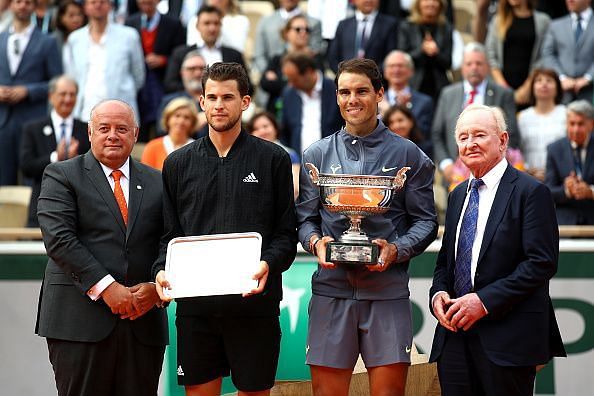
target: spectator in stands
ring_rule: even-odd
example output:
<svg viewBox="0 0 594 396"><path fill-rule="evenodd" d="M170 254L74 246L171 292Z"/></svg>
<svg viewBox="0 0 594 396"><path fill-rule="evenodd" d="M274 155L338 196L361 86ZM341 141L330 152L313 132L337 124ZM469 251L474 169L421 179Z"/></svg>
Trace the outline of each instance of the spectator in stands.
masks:
<svg viewBox="0 0 594 396"><path fill-rule="evenodd" d="M35 8L34 15L32 23L44 34L48 34L54 31L56 26L56 22L57 6L54 5L52 0L35 0Z"/></svg>
<svg viewBox="0 0 594 396"><path fill-rule="evenodd" d="M488 32L486 42L487 51L491 68L491 75L497 84L514 90L515 104L524 108L528 105L530 96L530 71L539 63L541 56L541 49L545 35L550 23L550 18L544 13L535 10L536 0L499 0L498 11L491 23Z"/></svg>
<svg viewBox="0 0 594 396"><path fill-rule="evenodd" d="M327 42L331 41L335 36L336 30L339 22L347 17L352 11L349 0L308 0L307 5L307 12L309 16L318 20L321 21L321 34L323 39Z"/></svg>
<svg viewBox="0 0 594 396"><path fill-rule="evenodd" d="M338 65L341 61L356 58L366 58L374 60L380 67L388 53L397 47L397 41L398 19L378 12L379 0L354 0L355 9L355 15L340 22L336 30L336 34L329 47L327 57L330 68L336 73L338 69Z"/></svg>
<svg viewBox="0 0 594 396"><path fill-rule="evenodd" d="M180 21L167 15L163 15L157 11L158 0L136 0L140 11L130 16L126 21L126 25L135 29L140 34L146 68L146 77L145 82L138 95L138 103L140 115L140 128L138 140L145 143L154 132L157 119L157 110L164 93L163 85L167 63L174 49L184 44L185 36L185 30Z"/></svg>
<svg viewBox="0 0 594 396"><path fill-rule="evenodd" d="M340 129L343 123L336 100L336 89L333 81L325 77L318 68L315 59L307 53L293 52L285 56L282 61L282 70L289 84L282 94L282 108L281 123L283 127L281 136L281 140L299 154L310 145L318 140L331 134Z"/></svg>
<svg viewBox="0 0 594 396"><path fill-rule="evenodd" d="M250 28L250 22L247 16L241 13L237 0L207 0L205 4L216 7L221 11L222 15L221 38L221 45L232 48L242 53L245 51ZM190 45L195 44L199 41L200 34L196 28L197 15L190 20L188 26L186 44Z"/></svg>
<svg viewBox="0 0 594 396"><path fill-rule="evenodd" d="M443 174L446 184L452 183L454 161L458 156L458 150L454 132L458 116L467 105L474 103L500 107L503 111L508 122L508 131L511 146L517 148L519 140L517 131L515 114L516 110L512 91L487 80L489 69L485 47L479 43L473 42L465 45L463 64L461 70L463 81L452 84L443 89L438 100L433 122L431 135L433 146L434 160Z"/></svg>
<svg viewBox="0 0 594 396"><path fill-rule="evenodd" d="M282 67L281 63L282 57L288 53L297 52L308 52L315 57L318 64L318 68L323 71L323 60L321 56L309 48L309 38L311 30L307 23L307 18L303 15L299 14L290 18L281 31L281 35L286 43L286 48L283 54L274 56L269 63L260 80L260 85L263 90L268 93L268 100L266 109L273 113L277 114L277 102L287 82L282 72Z"/></svg>
<svg viewBox="0 0 594 396"><path fill-rule="evenodd" d="M31 22L35 4L34 0L11 0L10 7L14 17L11 27L6 31L0 33L0 41L3 50L0 50L0 76L0 185L17 185L18 154L20 146L22 127L26 122L39 118L47 114L48 81L55 76L61 74L62 66L56 43L54 39L40 32Z"/></svg>
<svg viewBox="0 0 594 396"><path fill-rule="evenodd" d="M550 188L556 205L557 219L559 224L570 225L594 225L594 141L591 137L594 126L594 109L590 101L582 100L571 102L567 107L567 136L549 145L547 149L547 155L545 184Z"/></svg>
<svg viewBox="0 0 594 396"><path fill-rule="evenodd" d="M173 92L183 90L183 85L180 76L181 65L186 54L193 50L198 50L208 66L217 62L236 62L246 67L243 56L241 53L234 49L221 45L220 41L222 12L216 7L206 5L199 8L196 27L200 35L198 42L192 45L182 45L175 49L169 61L165 77L165 88L166 92Z"/></svg>
<svg viewBox="0 0 594 396"><path fill-rule="evenodd" d="M141 162L158 170L162 170L164 162L168 155L172 152L190 143L195 140L191 136L197 128L198 118L198 110L191 98L179 97L169 102L165 108L161 120L162 128L167 131L167 135L149 141L142 154Z"/></svg>
<svg viewBox="0 0 594 396"><path fill-rule="evenodd" d="M265 111L254 114L246 125L246 131L252 135L271 142L278 144L286 150L290 157L292 165L292 169L294 189L295 199L298 195L300 166L300 158L296 151L281 143L278 138L279 132L279 127L274 115L274 114Z"/></svg>
<svg viewBox="0 0 594 396"><path fill-rule="evenodd" d="M12 10L11 12L10 7L10 0L0 0L0 33L7 29L11 26L13 18Z"/></svg>
<svg viewBox="0 0 594 396"><path fill-rule="evenodd" d="M546 149L549 144L565 136L566 132L566 107L560 103L563 94L559 78L553 69L536 68L531 74L531 94L530 101L532 106L518 113L518 130L520 137L520 146L526 160L528 172L541 181L545 178Z"/></svg>
<svg viewBox="0 0 594 396"><path fill-rule="evenodd" d="M425 139L427 146L431 146L430 138L431 126L434 110L434 102L430 97L414 89L408 84L415 72L413 60L410 55L402 51L394 50L388 54L384 61L383 75L388 84L383 100L379 105L380 112L384 112L391 107L395 105L399 105L404 106L410 110L414 116L417 125Z"/></svg>
<svg viewBox="0 0 594 396"><path fill-rule="evenodd" d="M415 117L410 108L405 105L397 104L389 108L383 113L382 120L385 125L393 132L413 142L429 157L432 155L430 141L426 140L418 125Z"/></svg>
<svg viewBox="0 0 594 396"><path fill-rule="evenodd" d="M57 12L56 21L56 28L52 34L52 35L56 40L60 53L62 53L64 43L68 41L69 34L87 24L87 16L84 14L83 5L75 0L66 0L61 2Z"/></svg>
<svg viewBox="0 0 594 396"><path fill-rule="evenodd" d="M251 65L254 70L260 73L264 72L269 62L275 55L279 55L283 53L285 49L285 45L279 33L290 17L304 13L298 6L299 0L279 0L280 7L272 14L261 19L257 28L254 52L254 57ZM308 24L311 30L309 38L309 48L321 54L323 50L322 46L321 27L320 21L307 16Z"/></svg>
<svg viewBox="0 0 594 396"><path fill-rule="evenodd" d="M398 35L398 49L410 54L414 61L415 67L415 73L411 80L411 86L419 91L428 95L436 102L442 88L449 83L447 73L452 64L453 28L445 17L446 5L445 0L414 0L409 19L401 23Z"/></svg>
<svg viewBox="0 0 594 396"><path fill-rule="evenodd" d="M555 20L551 24L544 41L542 53L545 66L553 69L559 74L564 92L564 104L576 99L584 99L592 103L594 89L592 83L594 76L594 21L592 17L591 0L566 0L567 7L571 14Z"/></svg>
<svg viewBox="0 0 594 396"><path fill-rule="evenodd" d="M145 70L144 59L139 34L132 28L108 21L111 8L110 0L85 0L84 7L89 23L84 27L72 33L64 47L64 66L66 73L74 77L78 84L79 90L74 115L83 120L88 121L92 108L99 102L108 98L121 100L129 104L139 116L137 94L145 80Z"/></svg>
<svg viewBox="0 0 594 396"><path fill-rule="evenodd" d="M202 83L201 79L206 65L206 63L198 50L192 50L185 55L181 68L180 73L183 85L183 90L178 91L165 95L162 100L157 113L161 120L165 108L169 102L176 98L181 97L188 98L193 102L199 113L196 127L192 135L199 137L205 135L208 131L206 119L205 115L201 110L199 101L203 91ZM161 136L167 134L166 130L159 124L157 132L157 136Z"/></svg>
<svg viewBox="0 0 594 396"><path fill-rule="evenodd" d="M51 79L49 83L49 102L53 108L49 116L34 120L24 126L20 155L20 168L24 176L32 179L32 193L29 208L28 227L38 227L37 210L37 200L39 196L43 171L48 164L72 158L80 154L86 153L90 147L87 131L87 124L73 117L72 112L75 106L78 87L75 80L66 75L62 75Z"/></svg>
<svg viewBox="0 0 594 396"><path fill-rule="evenodd" d="M380 0L380 12L390 15L402 20L410 16L411 10L413 6L414 0ZM454 26L454 19L453 0L446 0L447 5L446 10L446 17L450 24Z"/></svg>

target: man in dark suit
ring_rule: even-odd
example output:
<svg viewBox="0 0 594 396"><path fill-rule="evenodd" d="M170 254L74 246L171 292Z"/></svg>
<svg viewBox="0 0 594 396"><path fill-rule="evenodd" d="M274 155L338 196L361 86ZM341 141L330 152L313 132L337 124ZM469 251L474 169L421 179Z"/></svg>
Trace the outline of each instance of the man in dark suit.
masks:
<svg viewBox="0 0 594 396"><path fill-rule="evenodd" d="M161 174L129 157L139 132L131 105L117 100L99 102L92 110L88 134L92 149L82 156L48 165L44 173L38 207L38 217L49 259L40 296L36 333L46 338L59 395L156 395L165 346L168 340L166 312L158 308L160 301L151 278L151 266L158 253L159 240L163 229Z"/></svg>
<svg viewBox="0 0 594 396"><path fill-rule="evenodd" d="M430 291L430 310L438 320L430 360L436 362L443 396L499 395L514 396L532 396L537 365L546 364L553 356L566 356L549 294L549 281L557 270L559 236L552 197L548 188L530 176L513 168L505 159L508 139L504 117L498 108L475 104L467 107L459 117L455 132L460 158L471 171L470 181L462 183L450 194L444 233Z"/></svg>
<svg viewBox="0 0 594 396"><path fill-rule="evenodd" d="M185 56L189 52L193 50L199 50L208 65L218 62L233 62L238 63L247 68L242 54L236 50L228 47L221 46L218 42L221 33L222 19L222 14L220 10L213 6L204 5L199 9L196 27L200 35L199 42L190 46L184 45L177 47L170 58L165 76L165 88L166 92L172 92L183 90L183 86L180 75L180 69Z"/></svg>
<svg viewBox="0 0 594 396"><path fill-rule="evenodd" d="M323 76L318 67L314 57L306 53L295 52L285 56L282 61L282 70L288 81L288 85L281 96L282 108L281 122L282 130L280 137L282 142L296 151L300 155L311 144L322 138L330 135L341 128L343 121L336 99L336 88L333 81Z"/></svg>
<svg viewBox="0 0 594 396"><path fill-rule="evenodd" d="M13 14L13 22L10 28L0 34L0 185L12 185L17 183L18 155L20 144L22 125L28 121L42 117L47 113L47 84L50 79L62 72L62 62L54 39L41 33L30 21L35 8L35 0L11 0L10 7Z"/></svg>
<svg viewBox="0 0 594 396"><path fill-rule="evenodd" d="M77 119L73 118L72 113L76 100L78 88L75 80L67 76L54 77L49 83L49 102L53 108L49 117L38 119L29 123L24 126L20 154L20 167L24 176L33 179L32 192L29 209L28 227L38 227L37 212L37 202L41 186L41 181L44 169L49 163L65 160L87 152L90 146L87 134L87 124Z"/></svg>
<svg viewBox="0 0 594 396"><path fill-rule="evenodd" d="M415 72L413 58L404 51L394 50L387 55L384 61L384 68L383 73L388 85L384 95L384 100L379 104L379 108L382 113L386 111L389 107L396 105L403 105L410 109L414 116L417 124L426 140L430 141L431 126L433 118L434 108L433 100L427 95L415 90L410 87L409 82Z"/></svg>
<svg viewBox="0 0 594 396"><path fill-rule="evenodd" d="M157 10L158 0L136 0L141 11L130 16L126 21L126 25L135 28L140 35L144 54L144 58L147 72L145 82L138 94L138 102L141 120L140 141L147 141L154 130L157 119L157 110L164 93L164 88L163 84L168 60L174 49L179 46L184 44L186 32L180 21L167 15L160 14Z"/></svg>
<svg viewBox="0 0 594 396"><path fill-rule="evenodd" d="M516 108L513 93L510 89L504 88L488 80L489 68L485 47L481 44L473 42L465 45L463 62L461 70L463 81L449 85L442 90L438 100L432 126L431 137L433 144L434 161L442 172L448 185L452 182L455 161L458 155L458 149L455 137L453 132L459 115L466 106L473 103L499 107L503 110L508 127L510 146L517 147L519 142L516 124Z"/></svg>
<svg viewBox="0 0 594 396"><path fill-rule="evenodd" d="M356 8L355 15L340 22L337 27L335 36L329 47L327 57L330 68L336 73L338 69L338 65L341 61L356 58L366 58L374 60L379 65L383 65L384 59L389 52L397 47L398 20L392 16L383 14L378 12L379 0L353 0Z"/></svg>
<svg viewBox="0 0 594 396"><path fill-rule="evenodd" d="M594 88L592 82L594 75L594 26L593 13L591 7L591 0L566 0L566 4L570 14L552 21L544 40L542 51L544 65L555 70L560 76L564 93L564 104L576 99L583 99L592 102Z"/></svg>
<svg viewBox="0 0 594 396"><path fill-rule="evenodd" d="M556 206L557 219L560 225L594 225L594 142L591 136L594 129L594 110L591 104L583 99L569 104L567 108L567 136L547 146L547 155L545 183L551 190Z"/></svg>

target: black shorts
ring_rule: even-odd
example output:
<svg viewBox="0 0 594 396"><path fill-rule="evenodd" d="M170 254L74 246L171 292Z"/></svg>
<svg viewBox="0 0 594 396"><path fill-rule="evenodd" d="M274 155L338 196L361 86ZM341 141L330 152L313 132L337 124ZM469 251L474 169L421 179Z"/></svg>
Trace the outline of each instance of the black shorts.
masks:
<svg viewBox="0 0 594 396"><path fill-rule="evenodd" d="M237 389L248 392L267 390L274 386L280 348L281 331L278 317L224 317L202 316L178 316L176 320L177 334L177 372L179 385L196 385L209 382L217 378L231 375L232 381Z"/></svg>

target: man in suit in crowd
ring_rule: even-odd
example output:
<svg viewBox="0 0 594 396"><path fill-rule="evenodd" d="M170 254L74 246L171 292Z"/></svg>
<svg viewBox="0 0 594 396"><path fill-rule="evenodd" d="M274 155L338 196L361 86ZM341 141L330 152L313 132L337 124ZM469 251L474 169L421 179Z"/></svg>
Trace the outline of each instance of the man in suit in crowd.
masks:
<svg viewBox="0 0 594 396"><path fill-rule="evenodd" d="M239 63L247 69L244 60L243 55L235 49L220 45L219 39L221 34L222 20L223 16L220 10L213 6L204 5L198 11L196 27L200 35L198 43L189 46L185 45L180 46L175 49L169 61L165 77L165 88L166 92L172 92L179 91L184 89L180 74L181 66L185 56L189 51L198 50L208 66L217 62L232 62Z"/></svg>
<svg viewBox="0 0 594 396"><path fill-rule="evenodd" d="M499 395L514 396L532 396L537 365L545 364L555 356L566 356L549 294L549 281L558 269L559 235L552 196L548 188L530 176L513 168L504 157L508 142L508 134L503 115L499 108L473 104L467 107L460 116L455 131L460 157L471 172L470 180L462 183L450 194L441 249L438 256L430 294L430 309L439 322L436 328L430 360L436 362L443 396Z"/></svg>
<svg viewBox="0 0 594 396"><path fill-rule="evenodd" d="M73 117L72 112L75 106L78 87L76 83L72 78L65 75L61 75L49 81L49 102L53 108L49 117L45 117L32 121L24 126L20 152L20 168L24 176L33 179L32 192L29 208L28 227L38 227L37 212L37 200L39 196L43 171L48 164L72 158L89 150L90 146L87 134L87 124Z"/></svg>
<svg viewBox="0 0 594 396"><path fill-rule="evenodd" d="M594 141L591 137L594 126L594 110L589 101L579 100L569 104L567 108L567 136L547 146L547 157L545 179L545 183L551 190L556 206L557 219L560 225L594 225Z"/></svg>
<svg viewBox="0 0 594 396"><path fill-rule="evenodd" d="M200 97L203 93L203 89L201 80L206 66L206 62L198 50L192 50L185 55L183 62L181 66L180 74L183 84L183 90L175 92L165 95L162 99L157 112L159 120L161 119L163 112L168 103L172 100L179 97L185 97L191 99L196 105L199 112L197 130L197 136L200 137L207 135L208 130L206 117L200 106L199 101ZM163 129L160 121L157 127L157 134L159 137L168 133Z"/></svg>
<svg viewBox="0 0 594 396"><path fill-rule="evenodd" d="M259 73L263 73L266 69L271 59L276 55L282 55L285 50L285 43L281 36L280 32L290 18L296 15L300 15L305 13L298 7L300 0L279 0L280 7L271 14L261 19L257 27L252 68ZM307 16L307 25L311 30L309 41L309 48L313 51L319 53L323 53L323 49L321 30L321 25L320 20Z"/></svg>
<svg viewBox="0 0 594 396"><path fill-rule="evenodd" d="M488 80L489 66L484 45L474 42L465 45L462 68L461 70L463 81L449 85L441 91L433 121L431 135L433 146L434 161L442 172L447 183L451 184L454 168L454 162L458 156L458 148L454 132L458 117L462 110L469 104L482 104L490 106L497 106L503 110L508 126L508 133L511 147L517 147L519 142L516 124L516 108L513 93L510 89L504 88Z"/></svg>
<svg viewBox="0 0 594 396"><path fill-rule="evenodd" d="M559 74L564 92L564 104L576 99L584 99L592 102L594 91L592 81L594 77L594 27L593 12L591 6L591 0L566 0L566 4L570 14L552 21L544 40L542 51L544 65L553 69Z"/></svg>
<svg viewBox="0 0 594 396"><path fill-rule="evenodd" d="M62 64L55 39L41 33L30 21L35 8L35 0L11 0L10 7L13 14L13 22L10 28L0 34L0 185L17 185L18 155L21 137L22 125L28 121L42 117L47 113L47 84L50 79L62 72Z"/></svg>
<svg viewBox="0 0 594 396"><path fill-rule="evenodd" d="M64 47L64 64L65 72L74 77L80 87L74 112L74 116L87 122L91 110L97 103L108 98L116 98L130 104L138 117L137 93L144 84L145 80L145 71L144 58L139 35L133 28L108 21L112 6L110 0L85 0L84 9L89 21L87 25L71 33Z"/></svg>
<svg viewBox="0 0 594 396"><path fill-rule="evenodd" d="M164 88L163 84L168 60L174 49L179 46L184 44L185 38L185 29L178 19L162 14L157 11L158 0L136 0L141 11L130 16L126 21L126 25L135 29L140 34L146 68L146 76L145 83L138 93L138 102L141 120L140 141L147 141L154 130L157 120L157 110L164 93Z"/></svg>
<svg viewBox="0 0 594 396"><path fill-rule="evenodd" d="M312 56L306 53L295 52L285 56L282 61L282 70L289 84L285 89L281 97L282 107L281 123L282 127L281 139L283 143L292 148L300 155L311 144L339 130L343 123L339 108L336 101L336 88L333 81L325 77L319 69L315 60Z"/></svg>
<svg viewBox="0 0 594 396"><path fill-rule="evenodd" d="M394 17L387 15L378 12L379 0L353 0L356 8L355 15L340 22L336 30L335 36L329 45L327 57L330 68L336 73L340 61L356 58L366 58L374 60L379 65L383 65L384 59L390 51L396 49L397 43L398 20Z"/></svg>
<svg viewBox="0 0 594 396"><path fill-rule="evenodd" d="M159 242L163 229L161 176L159 172L132 159L130 155L138 134L138 124L131 106L118 100L101 101L92 110L88 131L91 150L84 155L48 165L44 173L38 207L38 215L45 245L49 258L40 296L36 333L46 338L59 395L156 395L165 347L168 341L167 318L151 278L151 267L158 254Z"/></svg>
<svg viewBox="0 0 594 396"><path fill-rule="evenodd" d="M433 99L427 95L415 90L410 87L409 82L414 73L414 63L412 57L408 54L402 51L394 50L387 55L384 61L384 66L383 75L388 84L387 88L384 95L384 99L379 105L379 109L381 113L385 112L390 107L396 105L403 105L410 109L415 118L417 125L422 132L426 140L430 141L431 129L431 124L433 119L434 107Z"/></svg>

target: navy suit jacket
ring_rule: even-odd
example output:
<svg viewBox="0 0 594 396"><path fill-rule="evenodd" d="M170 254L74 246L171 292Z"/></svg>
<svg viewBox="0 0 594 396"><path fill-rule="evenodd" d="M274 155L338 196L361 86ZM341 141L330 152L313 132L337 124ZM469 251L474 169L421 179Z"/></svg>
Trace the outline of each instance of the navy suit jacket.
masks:
<svg viewBox="0 0 594 396"><path fill-rule="evenodd" d="M573 150L568 139L564 137L550 144L547 148L547 154L545 180L545 184L550 188L556 205L557 219L559 224L568 225L594 225L594 200L577 200L569 198L565 195L564 184L564 179L569 176L570 172L575 171ZM583 164L582 175L582 179L590 185L594 185L594 139L590 138L586 151L586 158Z"/></svg>
<svg viewBox="0 0 594 396"><path fill-rule="evenodd" d="M186 33L185 29L179 20L170 16L161 14L159 23L155 39L153 50L154 54L166 56L169 59L175 48L185 43ZM141 37L141 13L136 13L127 18L126 25L135 28ZM161 81L164 79L167 65L166 63L164 66L154 69Z"/></svg>
<svg viewBox="0 0 594 396"><path fill-rule="evenodd" d="M44 34L35 28L32 33L28 44L24 51L21 61L15 75L11 76L7 56L7 44L9 35L7 31L0 33L0 85L14 86L23 85L27 88L28 94L26 99L15 105L0 103L0 130L8 123L20 126L29 121L43 117L47 114L48 83L50 79L62 73L62 61L54 38ZM18 146L13 149L18 150Z"/></svg>
<svg viewBox="0 0 594 396"><path fill-rule="evenodd" d="M302 121L302 100L298 92L294 87L287 86L284 91L281 98L282 102L282 132L280 138L283 143L296 151L301 158L302 151L307 147L301 147ZM322 82L321 115L321 127L322 137L328 136L340 129L344 123L337 103L335 86L333 81L325 77Z"/></svg>
<svg viewBox="0 0 594 396"><path fill-rule="evenodd" d="M374 60L381 69L384 59L388 53L397 47L398 22L397 19L389 15L378 13L374 22L372 30L366 42L365 48L365 57ZM335 37L331 42L328 51L327 58L331 69L336 73L338 69L338 65L341 61L351 59L357 57L355 45L357 29L357 22L355 16L342 20L337 27Z"/></svg>
<svg viewBox="0 0 594 396"><path fill-rule="evenodd" d="M508 165L497 190L484 232L474 280L474 289L489 313L473 325L487 356L494 363L501 366L531 366L547 362L554 356L566 356L549 294L549 280L557 271L559 247L558 240L559 236L552 197L547 187L528 175L519 171ZM463 182L449 196L442 246L438 256L430 294L430 301L437 291L446 291L454 298L454 280L456 232L469 182ZM437 324L430 360L435 361L440 356L448 330Z"/></svg>
<svg viewBox="0 0 594 396"><path fill-rule="evenodd" d="M433 119L434 109L434 104L431 97L415 90L411 89L410 109L414 116L418 126L426 140L430 142L431 136L431 127Z"/></svg>
<svg viewBox="0 0 594 396"><path fill-rule="evenodd" d="M32 179L32 193L29 208L29 212L28 227L38 227L37 214L37 200L39 196L43 172L45 168L50 162L50 156L52 152L56 151L57 146L55 134L52 121L50 117L46 117L26 124L23 128L23 133L20 150L20 168L24 176ZM90 149L90 145L87 132L87 124L74 118L72 134L72 137L77 139L79 143L77 152L79 155L85 153ZM44 132L45 127L51 128L51 132L48 136Z"/></svg>

